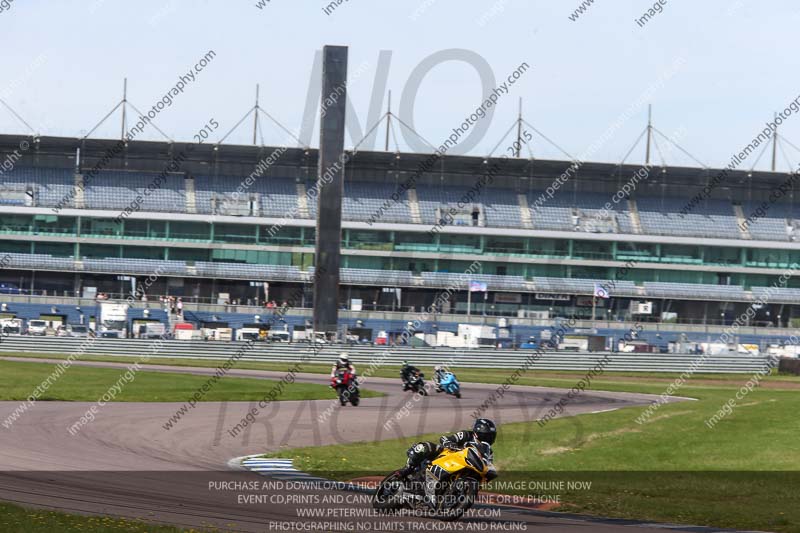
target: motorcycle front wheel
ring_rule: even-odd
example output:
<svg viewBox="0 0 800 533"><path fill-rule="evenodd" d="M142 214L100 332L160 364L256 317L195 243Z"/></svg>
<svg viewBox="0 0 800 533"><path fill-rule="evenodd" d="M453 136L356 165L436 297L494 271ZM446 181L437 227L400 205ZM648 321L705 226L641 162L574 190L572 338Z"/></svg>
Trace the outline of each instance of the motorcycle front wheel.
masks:
<svg viewBox="0 0 800 533"><path fill-rule="evenodd" d="M477 497L479 486L478 481L470 477L462 477L452 481L449 486L441 496L440 504L437 510L439 519L448 522L457 520L462 517L467 510L472 506Z"/></svg>
<svg viewBox="0 0 800 533"><path fill-rule="evenodd" d="M373 508L379 511L386 512L394 511L403 507L402 503L396 496L402 489L402 482L396 471L383 479L379 484L372 496L372 504Z"/></svg>

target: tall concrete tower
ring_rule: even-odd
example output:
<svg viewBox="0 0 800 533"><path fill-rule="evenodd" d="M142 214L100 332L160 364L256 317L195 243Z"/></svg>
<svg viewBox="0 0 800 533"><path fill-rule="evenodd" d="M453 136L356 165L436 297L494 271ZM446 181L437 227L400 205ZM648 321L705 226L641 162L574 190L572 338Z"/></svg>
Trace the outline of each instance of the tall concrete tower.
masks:
<svg viewBox="0 0 800 533"><path fill-rule="evenodd" d="M316 265L313 291L314 297L313 323L315 331L336 331L338 327L338 302L341 256L341 227L344 169L344 144L348 48L341 46L324 46L323 54L320 143L318 169L318 181L319 187L316 229Z"/></svg>

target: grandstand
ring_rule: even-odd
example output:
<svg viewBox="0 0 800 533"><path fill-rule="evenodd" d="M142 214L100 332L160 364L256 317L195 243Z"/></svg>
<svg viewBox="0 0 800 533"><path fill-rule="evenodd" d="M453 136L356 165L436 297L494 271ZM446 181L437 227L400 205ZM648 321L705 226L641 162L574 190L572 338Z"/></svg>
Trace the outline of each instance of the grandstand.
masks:
<svg viewBox="0 0 800 533"><path fill-rule="evenodd" d="M518 159L504 161L492 184L467 203L461 200L495 160L470 157L446 157L429 171L415 175L428 155L360 152L346 165L343 210L342 307L360 299L366 309L423 309L445 288L456 289L443 312L466 313L469 281L485 282L488 293L472 298L475 311L512 316L537 309L553 316L589 317L600 306L604 318L630 318L631 302L653 302L651 321L667 311L674 320L696 323L728 322L758 300L800 257L795 241L800 212L793 196L787 196L750 225L742 222L787 175L767 172L733 172L711 197L684 215L680 210L715 174L714 170L680 167L657 168L610 212L602 209L639 166L587 163L549 199L538 201L570 162ZM158 273L148 292L215 301L223 293L229 299L263 304L262 282L269 282L269 299L282 301L312 280L314 263L316 150L290 149L250 185L244 183L259 161L275 150L269 147L200 145L176 172L167 173L157 189L148 190L180 145L135 141L88 178L91 170L116 141L44 137L35 139L13 168L4 174L0 195L0 252L11 260L0 273L0 282L21 293L80 294L85 286L109 293L123 293L131 288L120 281L120 275L141 279ZM790 277L785 285L771 291L768 303L758 306L754 323L789 325L800 313L800 280ZM0 136L2 154L18 149L22 137ZM611 299L591 302L597 285L607 287ZM459 212L451 223L431 232L450 209ZM134 213L120 219L119 214L139 196L143 199ZM464 274L476 261L480 268L473 274Z"/></svg>

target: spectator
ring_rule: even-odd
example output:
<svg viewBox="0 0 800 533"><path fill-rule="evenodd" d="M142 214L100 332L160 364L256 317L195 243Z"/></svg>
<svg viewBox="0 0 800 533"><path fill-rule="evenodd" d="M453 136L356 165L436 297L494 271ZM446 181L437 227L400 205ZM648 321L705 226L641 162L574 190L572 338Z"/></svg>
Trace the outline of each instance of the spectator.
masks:
<svg viewBox="0 0 800 533"><path fill-rule="evenodd" d="M179 318L183 318L183 303L181 298L179 298L178 297L176 306L177 308L177 314Z"/></svg>

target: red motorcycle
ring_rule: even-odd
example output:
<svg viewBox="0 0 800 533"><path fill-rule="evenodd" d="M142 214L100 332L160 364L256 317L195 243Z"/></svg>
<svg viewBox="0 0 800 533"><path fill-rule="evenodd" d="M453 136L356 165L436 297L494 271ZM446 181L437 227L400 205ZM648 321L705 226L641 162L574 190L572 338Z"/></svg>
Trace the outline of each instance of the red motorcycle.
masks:
<svg viewBox="0 0 800 533"><path fill-rule="evenodd" d="M344 369L337 371L336 375L331 378L331 387L336 390L341 405L344 406L349 402L354 406L358 406L360 399L358 384L355 374Z"/></svg>

